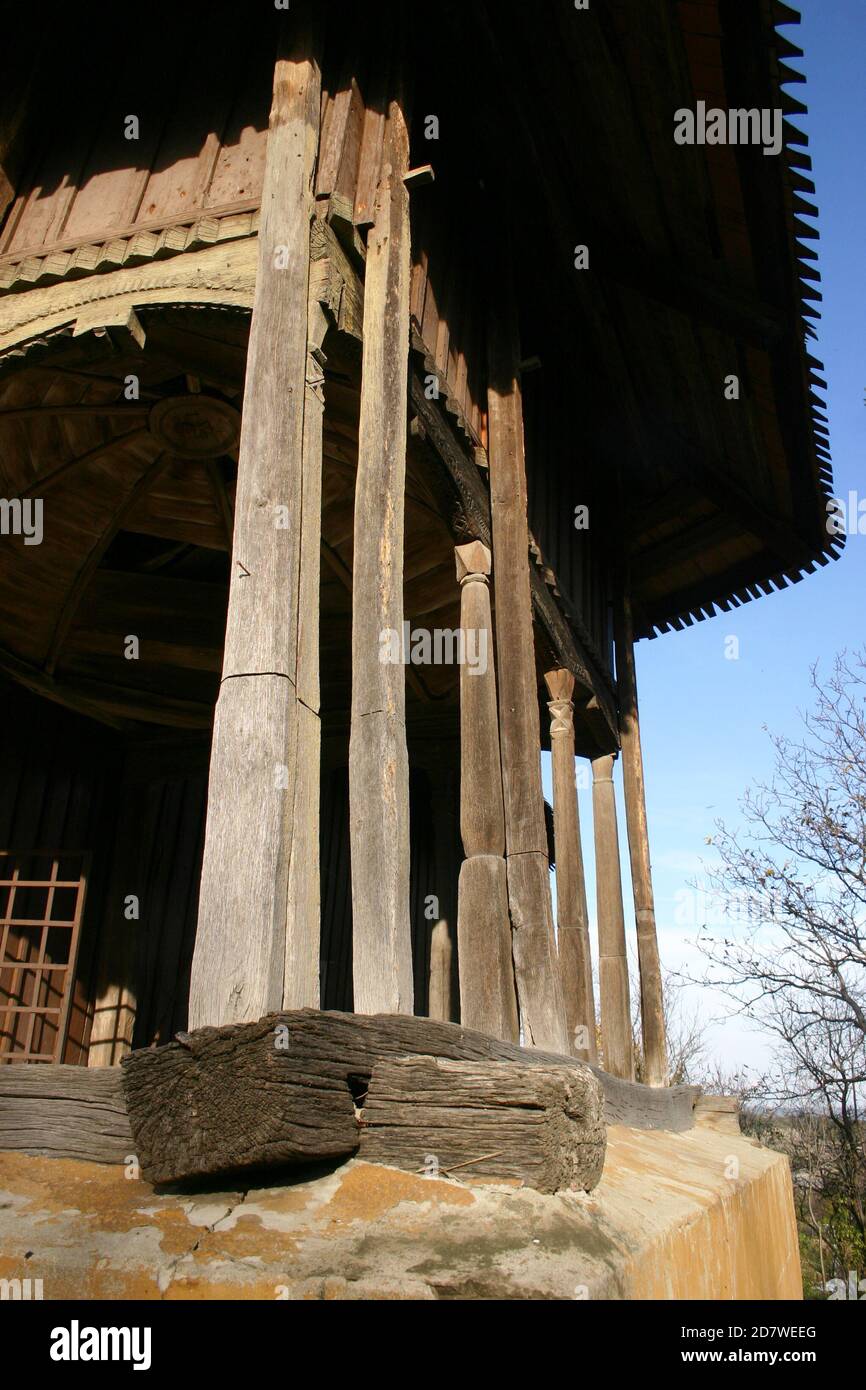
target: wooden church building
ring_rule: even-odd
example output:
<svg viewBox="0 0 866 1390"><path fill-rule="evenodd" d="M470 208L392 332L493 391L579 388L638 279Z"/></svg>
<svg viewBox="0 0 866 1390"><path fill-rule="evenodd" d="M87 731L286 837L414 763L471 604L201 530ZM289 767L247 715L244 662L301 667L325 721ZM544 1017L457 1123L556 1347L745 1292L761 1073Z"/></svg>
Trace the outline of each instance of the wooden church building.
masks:
<svg viewBox="0 0 866 1390"><path fill-rule="evenodd" d="M774 0L504 0L255 4L152 7L133 43L112 24L51 26L41 7L18 6L5 31L0 107L0 1063L107 1065L183 1030L302 1007L427 1015L596 1061L615 1075L635 1076L627 954L635 933L641 997L641 1079L665 1084L665 1043L635 678L635 643L771 594L828 562L839 542L826 529L831 480L819 365L809 350L817 282L810 161L796 125L794 11ZM598 935L590 942L575 782L577 758L591 761ZM711 138L706 113L741 111L778 121L779 143ZM632 890L624 899L613 777L623 777ZM542 793L541 750L552 751L552 823ZM694 112L693 139L676 138L680 111Z"/></svg>

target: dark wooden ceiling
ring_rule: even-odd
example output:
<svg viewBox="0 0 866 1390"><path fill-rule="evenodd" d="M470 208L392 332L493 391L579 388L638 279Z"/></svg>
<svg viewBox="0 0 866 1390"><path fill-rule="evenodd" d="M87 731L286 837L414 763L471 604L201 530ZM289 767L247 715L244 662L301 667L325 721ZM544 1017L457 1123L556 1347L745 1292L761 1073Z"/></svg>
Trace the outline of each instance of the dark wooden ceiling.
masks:
<svg viewBox="0 0 866 1390"><path fill-rule="evenodd" d="M5 536L0 566L0 666L32 687L101 717L209 728L222 660L237 449L203 459L173 456L153 427L154 409L162 400L240 406L249 315L208 309L142 310L147 348L132 356L116 350L109 339L58 337L49 357L0 379L0 490L4 496L41 498L44 511L44 541L25 550L23 537ZM348 728L353 523L358 411L357 352L342 352L332 336L326 370L322 526L322 704L331 726ZM407 619L426 626L454 627L459 618L459 590L454 571L453 540L430 489L423 466L410 458L407 486L405 601ZM456 708L455 669L436 665L408 670L409 724L452 735ZM140 400L124 400L124 378L134 371L141 381ZM132 634L140 639L138 660L124 656L125 639Z"/></svg>

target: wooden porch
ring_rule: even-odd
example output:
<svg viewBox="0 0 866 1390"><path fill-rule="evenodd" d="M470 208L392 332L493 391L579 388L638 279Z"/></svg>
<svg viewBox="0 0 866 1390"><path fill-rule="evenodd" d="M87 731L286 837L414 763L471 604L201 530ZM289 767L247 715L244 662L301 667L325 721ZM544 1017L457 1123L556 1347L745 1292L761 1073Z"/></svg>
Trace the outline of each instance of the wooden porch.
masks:
<svg viewBox="0 0 866 1390"><path fill-rule="evenodd" d="M788 147L765 192L757 192L751 152L676 150L657 91L687 99L714 82L785 107L777 61L785 50L766 5L750 9L754 72L718 39L710 61L692 15L648 3L634 32L628 3L576 21L551 4L542 38L523 9L474 3L446 8L433 37L387 5L369 23L336 4L324 25L311 5L251 22L245 66L223 53L224 91L194 70L178 107L151 120L135 159L95 108L90 152L43 150L53 113L17 105L2 124L5 213L0 239L0 459L9 517L40 503L42 544L10 531L0 553L0 669L8 685L0 845L9 851L0 950L0 1064L38 1057L97 1068L189 1030L242 1027L306 1009L417 1016L594 1065L626 1083L634 1078L628 940L639 961L643 1081L665 1087L665 1042L634 655L635 639L681 626L799 579L836 553L822 524L829 479L813 361L802 347L802 157ZM90 855L77 958L62 967L52 955L50 906L33 923L15 908L19 858ZM574 758L591 761L598 942L593 970ZM624 902L613 777L622 768L634 910ZM405 634L451 634L450 660L411 660ZM640 77L639 39L651 35L662 73L651 88ZM541 751L552 754L553 836L542 792ZM732 409L721 386L733 370L745 388ZM561 131L593 131L580 158ZM600 58L617 90L598 88ZM485 653L474 668L453 653ZM557 922L549 884L556 859Z"/></svg>

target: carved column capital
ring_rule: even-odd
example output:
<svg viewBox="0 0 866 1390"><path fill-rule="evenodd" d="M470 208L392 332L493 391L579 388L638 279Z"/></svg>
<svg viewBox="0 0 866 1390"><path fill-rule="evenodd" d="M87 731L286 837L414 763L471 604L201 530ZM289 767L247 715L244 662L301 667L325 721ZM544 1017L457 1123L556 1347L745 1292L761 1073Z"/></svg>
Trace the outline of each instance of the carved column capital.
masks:
<svg viewBox="0 0 866 1390"><path fill-rule="evenodd" d="M613 782L614 754L603 754L591 760L591 764L593 776L593 782L597 784Z"/></svg>
<svg viewBox="0 0 866 1390"><path fill-rule="evenodd" d="M551 698L548 704L551 720L550 737L574 734L573 714L574 708L572 697L575 683L575 678L572 672L565 668L557 668L545 673L545 683Z"/></svg>
<svg viewBox="0 0 866 1390"><path fill-rule="evenodd" d="M550 714L550 734L552 739L558 736L567 735L573 736L574 731L573 714L574 709L572 700L552 700L547 703Z"/></svg>
<svg viewBox="0 0 866 1390"><path fill-rule="evenodd" d="M455 547L456 573L461 587L468 582L478 582L488 585L492 564L492 555L490 549L477 539L466 544Z"/></svg>

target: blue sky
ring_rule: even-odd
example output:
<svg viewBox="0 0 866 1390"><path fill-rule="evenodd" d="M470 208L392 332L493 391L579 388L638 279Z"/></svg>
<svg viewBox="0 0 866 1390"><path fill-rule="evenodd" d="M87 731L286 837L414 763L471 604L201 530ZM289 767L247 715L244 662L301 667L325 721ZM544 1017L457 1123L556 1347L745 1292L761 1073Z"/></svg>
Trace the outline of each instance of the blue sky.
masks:
<svg viewBox="0 0 866 1390"><path fill-rule="evenodd" d="M793 587L681 632L639 643L636 651L658 930L663 963L671 969L699 959L688 945L696 926L681 923L683 894L713 851L705 845L717 817L734 826L741 820L737 802L749 784L770 776L773 755L764 725L776 732L797 734L799 711L809 706L809 668L817 660L827 670L838 650L866 645L866 535L849 535L843 557ZM788 89L810 109L794 122L808 133L819 214L818 250L824 300L811 353L824 362L836 494L845 498L851 489L866 499L866 241L866 88L862 60L866 47L866 0L801 0L802 24L781 31L806 53L790 65L806 73L807 82ZM709 1031L712 1053L727 1067L761 1065L768 1057L768 1041L740 1019L730 1019ZM592 915L594 920L590 791L578 793ZM709 1020L724 1011L723 1000L691 989L687 1005ZM626 882L627 928L633 942L625 841L621 848ZM725 658L725 639L733 635L739 639L739 660Z"/></svg>

